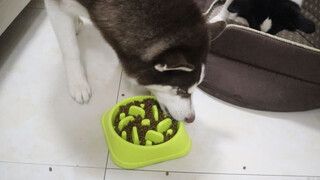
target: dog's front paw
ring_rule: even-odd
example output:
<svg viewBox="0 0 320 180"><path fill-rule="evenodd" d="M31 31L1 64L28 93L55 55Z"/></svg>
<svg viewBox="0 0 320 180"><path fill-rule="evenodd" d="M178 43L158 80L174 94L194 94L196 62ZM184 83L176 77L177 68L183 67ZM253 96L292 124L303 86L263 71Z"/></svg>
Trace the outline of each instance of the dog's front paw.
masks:
<svg viewBox="0 0 320 180"><path fill-rule="evenodd" d="M75 101L76 101L81 104L85 103L89 103L88 102L92 94L91 89L86 79L84 79L80 81L74 81L69 82L69 87L71 95Z"/></svg>

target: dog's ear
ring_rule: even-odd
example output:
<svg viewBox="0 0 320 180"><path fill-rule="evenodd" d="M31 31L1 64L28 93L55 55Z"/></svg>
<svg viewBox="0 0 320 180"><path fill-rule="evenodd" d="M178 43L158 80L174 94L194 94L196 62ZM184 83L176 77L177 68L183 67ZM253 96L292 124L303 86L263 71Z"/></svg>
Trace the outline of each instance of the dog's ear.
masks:
<svg viewBox="0 0 320 180"><path fill-rule="evenodd" d="M154 67L157 71L161 72L170 71L184 71L189 72L193 71L195 67L186 60L183 54L179 53L170 53L166 55L161 57L160 62L156 63Z"/></svg>
<svg viewBox="0 0 320 180"><path fill-rule="evenodd" d="M310 34L308 33L313 33L315 30L315 23L312 21L306 18L301 14L299 14L297 25L297 29L298 29L304 32Z"/></svg>
<svg viewBox="0 0 320 180"><path fill-rule="evenodd" d="M214 23L208 24L208 27L210 35L210 39L212 40L216 38L222 33L226 26L226 22L224 21L219 21Z"/></svg>

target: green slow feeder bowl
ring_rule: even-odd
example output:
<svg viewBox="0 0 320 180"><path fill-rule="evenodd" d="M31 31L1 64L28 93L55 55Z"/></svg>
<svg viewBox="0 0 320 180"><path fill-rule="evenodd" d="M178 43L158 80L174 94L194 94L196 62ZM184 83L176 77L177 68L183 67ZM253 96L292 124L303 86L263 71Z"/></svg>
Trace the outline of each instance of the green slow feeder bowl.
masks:
<svg viewBox="0 0 320 180"><path fill-rule="evenodd" d="M110 153L112 159L114 163L120 167L127 169L133 169L157 163L185 156L191 149L191 142L182 122L178 122L178 129L176 134L169 140L161 144L151 146L137 145L127 141L123 139L118 135L114 129L113 121L119 110L119 106L125 105L131 102L136 101L141 101L148 98L156 99L152 96L137 96L123 100L115 105L110 111L105 112L101 120L102 125Z"/></svg>

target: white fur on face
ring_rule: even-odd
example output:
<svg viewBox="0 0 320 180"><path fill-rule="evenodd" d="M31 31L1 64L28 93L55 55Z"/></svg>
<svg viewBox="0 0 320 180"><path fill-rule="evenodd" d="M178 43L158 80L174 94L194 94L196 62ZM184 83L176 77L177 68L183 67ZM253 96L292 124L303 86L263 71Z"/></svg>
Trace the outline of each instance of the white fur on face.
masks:
<svg viewBox="0 0 320 180"><path fill-rule="evenodd" d="M188 89L188 93L191 94L193 93L198 85L201 84L202 80L203 81L205 74L205 64L202 64L201 69L201 73L199 81L193 85Z"/></svg>
<svg viewBox="0 0 320 180"><path fill-rule="evenodd" d="M162 109L165 113L167 109L172 117L176 119L182 121L191 116L194 115L194 110L192 105L191 98L183 98L177 94L177 88L171 86L161 85L149 85L145 87L154 94L159 102ZM201 74L198 82L197 82L188 89L188 93L191 94L195 91L196 87L203 81L205 74L205 64L202 64L201 69Z"/></svg>
<svg viewBox="0 0 320 180"><path fill-rule="evenodd" d="M191 94L193 93L198 85L198 83L195 83L195 84L191 86L188 90L188 93Z"/></svg>
<svg viewBox="0 0 320 180"><path fill-rule="evenodd" d="M202 64L201 71L200 80L199 78L198 84L202 84L201 83L203 80L205 76L205 64Z"/></svg>
<svg viewBox="0 0 320 180"><path fill-rule="evenodd" d="M152 85L147 85L149 86L144 86L148 89L154 94L159 102L162 109L165 113L168 110L171 116L176 119L182 121L191 116L194 115L194 110L191 102L191 98L183 98L178 95L177 94L177 89L172 87L173 86Z"/></svg>
<svg viewBox="0 0 320 180"><path fill-rule="evenodd" d="M179 70L189 72L193 71L192 69L185 67L184 67L168 68L166 64L164 65L158 64L153 67L160 72L169 71L175 70Z"/></svg>
<svg viewBox="0 0 320 180"><path fill-rule="evenodd" d="M264 21L260 26L261 31L266 32L270 30L272 26L272 21L268 16L268 18L264 20Z"/></svg>

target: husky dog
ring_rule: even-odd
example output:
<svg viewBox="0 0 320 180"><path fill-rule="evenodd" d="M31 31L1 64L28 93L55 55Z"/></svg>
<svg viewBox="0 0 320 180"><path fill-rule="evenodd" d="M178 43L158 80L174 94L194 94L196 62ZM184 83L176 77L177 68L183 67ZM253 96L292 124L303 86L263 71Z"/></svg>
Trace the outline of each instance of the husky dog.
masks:
<svg viewBox="0 0 320 180"><path fill-rule="evenodd" d="M239 17L244 18L246 24L252 28L258 30L269 33L274 35L283 30L287 30L292 31L298 30L302 31L306 33L313 33L315 30L315 24L310 20L306 18L301 14L300 10L303 0L226 0L224 6L218 15L209 21L214 22L228 19L230 13L235 13Z"/></svg>
<svg viewBox="0 0 320 180"><path fill-rule="evenodd" d="M134 80L137 84L142 85L151 91L156 97L163 111L177 120L185 121L190 123L194 121L195 115L192 103L191 96L197 86L202 80L204 76L205 64L209 47L209 34L206 22L199 9L193 0L78 0L45 0L47 11L59 42L66 68L70 92L73 98L80 103L85 103L89 101L91 94L91 90L86 78L85 73L80 61L80 54L76 36L79 26L79 17L81 16L90 18L103 37L113 48L117 54L126 74ZM224 26L221 22L211 26Z"/></svg>

